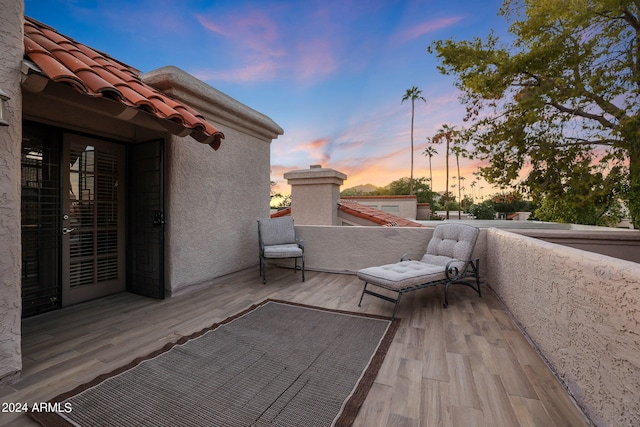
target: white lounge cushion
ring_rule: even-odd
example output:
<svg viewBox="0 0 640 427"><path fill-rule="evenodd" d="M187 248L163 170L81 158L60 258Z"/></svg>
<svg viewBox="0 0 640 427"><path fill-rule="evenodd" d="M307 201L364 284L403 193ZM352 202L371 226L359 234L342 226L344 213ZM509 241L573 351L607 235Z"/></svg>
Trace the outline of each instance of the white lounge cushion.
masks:
<svg viewBox="0 0 640 427"><path fill-rule="evenodd" d="M464 266L465 262L458 260L454 260L450 257L438 255L425 254L420 261L427 264L440 266L444 270L448 263L453 260L449 266L451 268L458 268L460 271Z"/></svg>
<svg viewBox="0 0 640 427"><path fill-rule="evenodd" d="M410 260L412 261L402 261L397 263L371 267L359 270L356 275L363 281L385 288L396 291L426 283L446 279L444 266L431 264L420 261Z"/></svg>
<svg viewBox="0 0 640 427"><path fill-rule="evenodd" d="M470 260L479 233L479 229L465 224L450 223L440 225L435 228L434 233L428 244L426 252L427 255L433 255L463 260ZM425 259L424 262L433 262Z"/></svg>

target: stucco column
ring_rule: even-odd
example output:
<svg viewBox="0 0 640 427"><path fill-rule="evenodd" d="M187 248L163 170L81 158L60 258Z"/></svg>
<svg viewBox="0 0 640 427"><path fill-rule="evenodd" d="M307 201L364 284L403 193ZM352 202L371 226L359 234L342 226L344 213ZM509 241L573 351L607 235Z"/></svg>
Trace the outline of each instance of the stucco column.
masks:
<svg viewBox="0 0 640 427"><path fill-rule="evenodd" d="M285 173L284 177L291 186L291 214L296 224L301 225L338 225L337 208L337 202L340 196L340 186L347 177L344 173L328 168L323 168L319 165L312 165L309 169L292 171Z"/></svg>
<svg viewBox="0 0 640 427"><path fill-rule="evenodd" d="M20 84L20 70L23 53L23 22L24 8L21 0L0 0L0 84L0 88L9 98L5 105L4 118L8 125L0 125L0 326L0 385L12 382L17 379L22 368L21 341L21 239L20 192L21 182L20 158L22 134L22 100Z"/></svg>

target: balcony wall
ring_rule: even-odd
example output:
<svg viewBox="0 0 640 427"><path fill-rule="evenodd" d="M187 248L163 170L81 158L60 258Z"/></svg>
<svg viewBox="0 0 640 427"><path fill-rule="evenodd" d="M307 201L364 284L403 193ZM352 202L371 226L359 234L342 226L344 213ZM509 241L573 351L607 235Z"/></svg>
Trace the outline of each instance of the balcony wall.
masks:
<svg viewBox="0 0 640 427"><path fill-rule="evenodd" d="M597 425L605 426L640 425L640 264L563 246L496 229L489 229L486 236L488 257L486 279L580 405Z"/></svg>
<svg viewBox="0 0 640 427"><path fill-rule="evenodd" d="M475 255L481 257L481 275L484 282L494 290L565 386L594 423L599 426L640 425L640 301L640 264L553 243L494 228L481 229ZM433 228L296 226L298 234L305 241L306 263L307 269L351 274L361 268L397 261L403 254L422 254L433 232ZM595 248L613 245L606 235L599 235L599 242L590 237L589 245ZM635 251L637 246L632 245L621 251Z"/></svg>
<svg viewBox="0 0 640 427"><path fill-rule="evenodd" d="M530 229L510 230L516 233L525 235L549 242L610 256L638 263L640 263L640 232L629 230L622 230L616 229L608 230L600 228L597 230L534 230Z"/></svg>

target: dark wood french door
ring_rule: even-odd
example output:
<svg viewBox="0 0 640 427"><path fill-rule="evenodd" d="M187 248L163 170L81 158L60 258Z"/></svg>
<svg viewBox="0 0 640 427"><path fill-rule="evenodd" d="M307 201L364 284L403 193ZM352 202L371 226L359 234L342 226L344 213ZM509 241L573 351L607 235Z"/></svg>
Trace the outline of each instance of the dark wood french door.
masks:
<svg viewBox="0 0 640 427"><path fill-rule="evenodd" d="M69 305L125 290L126 282L126 234L126 187L125 146L81 135L65 133L63 137L62 164L62 306Z"/></svg>
<svg viewBox="0 0 640 427"><path fill-rule="evenodd" d="M128 234L127 291L155 298L164 298L164 232L165 228L164 205L164 140L158 140L129 146L129 174L128 189L129 195Z"/></svg>

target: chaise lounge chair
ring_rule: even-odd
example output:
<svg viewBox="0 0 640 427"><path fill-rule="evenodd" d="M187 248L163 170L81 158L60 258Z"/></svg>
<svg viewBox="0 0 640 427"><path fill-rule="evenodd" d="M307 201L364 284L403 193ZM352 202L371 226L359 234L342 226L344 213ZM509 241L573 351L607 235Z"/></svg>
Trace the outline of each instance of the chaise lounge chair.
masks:
<svg viewBox="0 0 640 427"><path fill-rule="evenodd" d="M444 307L448 307L448 287L453 284L463 284L472 288L481 296L479 276L479 258L471 259L479 232L478 228L460 223L447 223L436 226L426 252L420 260L409 260L404 257L397 263L371 267L359 270L356 275L365 282L359 305L361 306L364 295L369 294L396 304L391 319L395 318L401 297L405 293L432 286L444 284ZM369 284L392 291L397 292L397 298L393 298L368 289ZM475 278L475 285L468 282L469 278Z"/></svg>

